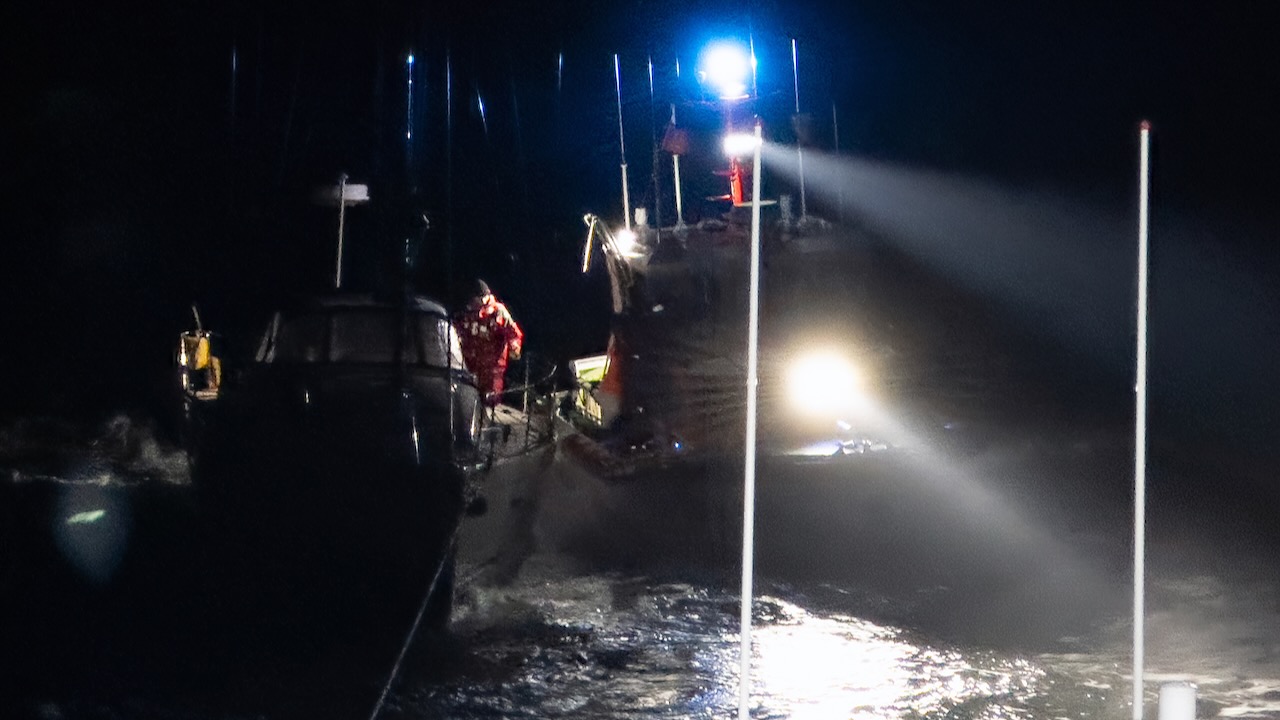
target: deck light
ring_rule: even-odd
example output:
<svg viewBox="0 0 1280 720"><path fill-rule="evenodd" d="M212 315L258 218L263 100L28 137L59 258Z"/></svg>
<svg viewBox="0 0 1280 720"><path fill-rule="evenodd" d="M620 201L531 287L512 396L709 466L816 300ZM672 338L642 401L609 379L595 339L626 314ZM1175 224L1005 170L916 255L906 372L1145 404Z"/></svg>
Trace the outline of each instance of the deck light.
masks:
<svg viewBox="0 0 1280 720"><path fill-rule="evenodd" d="M733 133L725 136L723 146L726 156L733 157L739 157L747 155L753 152L760 140L757 136L751 133Z"/></svg>
<svg viewBox="0 0 1280 720"><path fill-rule="evenodd" d="M638 245L638 239L636 234L633 230L624 228L614 233L614 238L618 251L625 257L636 257L642 254L639 250Z"/></svg>

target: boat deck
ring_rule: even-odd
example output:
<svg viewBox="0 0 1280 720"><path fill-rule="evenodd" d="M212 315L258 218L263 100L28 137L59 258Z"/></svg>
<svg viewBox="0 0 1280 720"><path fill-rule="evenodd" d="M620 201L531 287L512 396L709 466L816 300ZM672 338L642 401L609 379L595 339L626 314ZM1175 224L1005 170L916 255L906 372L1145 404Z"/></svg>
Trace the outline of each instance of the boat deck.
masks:
<svg viewBox="0 0 1280 720"><path fill-rule="evenodd" d="M482 430L481 450L485 467L473 475L468 491L483 505L484 511L464 518L458 539L459 587L505 585L515 577L524 561L536 547L535 530L542 485L551 475L557 456L557 440L574 431L554 412L558 397L552 396L530 403L529 411L509 405L498 405Z"/></svg>

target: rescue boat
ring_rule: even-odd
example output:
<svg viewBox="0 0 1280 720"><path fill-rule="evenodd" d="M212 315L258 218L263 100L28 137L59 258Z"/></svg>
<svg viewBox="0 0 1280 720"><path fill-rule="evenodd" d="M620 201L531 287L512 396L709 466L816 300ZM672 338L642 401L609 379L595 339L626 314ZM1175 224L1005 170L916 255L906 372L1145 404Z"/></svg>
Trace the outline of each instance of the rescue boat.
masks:
<svg viewBox="0 0 1280 720"><path fill-rule="evenodd" d="M862 578L877 573L889 583L913 577L893 555L875 551L898 543L906 532L888 518L906 518L917 535L971 522L950 488L936 488L931 480L967 463L1003 419L1040 402L1023 382L1004 339L993 336L983 307L864 229L790 216L786 201L765 207L760 227L761 281L754 516L759 519L756 560L762 570L791 580L805 574L825 581L855 572ZM580 430L559 439L563 467L543 494L539 539L601 567L659 566L736 572L743 527L751 248L749 206L737 205L686 227L632 225L630 232L610 229L597 216L587 216L587 258L602 256L611 282L612 324L598 354L571 362L578 386L565 401L565 414ZM980 553L957 541L948 546L957 566ZM908 567L938 569L936 556Z"/></svg>

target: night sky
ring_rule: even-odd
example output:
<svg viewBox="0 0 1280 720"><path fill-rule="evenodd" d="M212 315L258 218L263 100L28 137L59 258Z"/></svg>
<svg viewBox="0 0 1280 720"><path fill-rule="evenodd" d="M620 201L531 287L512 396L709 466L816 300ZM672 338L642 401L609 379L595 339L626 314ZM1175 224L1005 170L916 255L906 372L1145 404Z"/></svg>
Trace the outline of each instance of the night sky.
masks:
<svg viewBox="0 0 1280 720"><path fill-rule="evenodd" d="M598 351L605 332L607 293L604 277L577 275L585 212L620 215L613 53L619 53L633 203L651 203L651 140L674 101L694 129L715 129L692 73L700 47L715 36L753 37L760 62L758 109L773 140L793 142L790 38L798 40L801 107L813 116L815 148L832 150L834 107L841 153L1084 198L1100 210L1136 216L1137 125L1144 117L1153 123L1153 250L1156 299L1179 297L1180 277L1159 274L1161 231L1240 274L1214 281L1230 317L1190 314L1188 322L1168 321L1166 355L1217 378L1214 391L1252 399L1243 413L1251 437L1274 437L1275 417L1262 399L1272 390L1277 263L1273 169L1280 152L1269 111L1280 89L1274 18L1264 3L1204 3L672 2L212 2L7 3L0 25L6 84L0 152L4 242L0 278L0 412L13 417L45 412L89 415L158 405L177 333L189 324L189 303L198 302L206 323L236 340L278 296L323 287L331 281L336 212L310 203L311 192L344 172L370 186L375 203L349 213L350 286L396 289L405 238L416 238L421 258L410 279L419 287L442 296L472 276L488 278L531 332L530 348L556 358ZM716 191L710 163L693 160L687 195ZM415 55L413 110L406 100L408 54ZM452 69L452 110L446 104L446 61ZM1246 298L1233 296L1237 282L1259 290ZM647 86L649 58L654 62L654 105ZM1194 341L1211 324L1212 342Z"/></svg>

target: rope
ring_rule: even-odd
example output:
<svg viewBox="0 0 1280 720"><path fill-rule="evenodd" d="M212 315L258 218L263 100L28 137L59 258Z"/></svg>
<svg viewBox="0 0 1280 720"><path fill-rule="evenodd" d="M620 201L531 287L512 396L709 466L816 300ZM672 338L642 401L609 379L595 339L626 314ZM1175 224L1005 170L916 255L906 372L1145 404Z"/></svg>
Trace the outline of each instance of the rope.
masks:
<svg viewBox="0 0 1280 720"><path fill-rule="evenodd" d="M449 559L453 555L461 525L460 523L455 529L448 542L446 550L439 565L438 565L426 592L421 602L413 622L403 642L395 662L369 717L369 720L376 720L384 707L386 699L392 686L397 678L404 660L415 636L441 576L443 570Z"/></svg>

